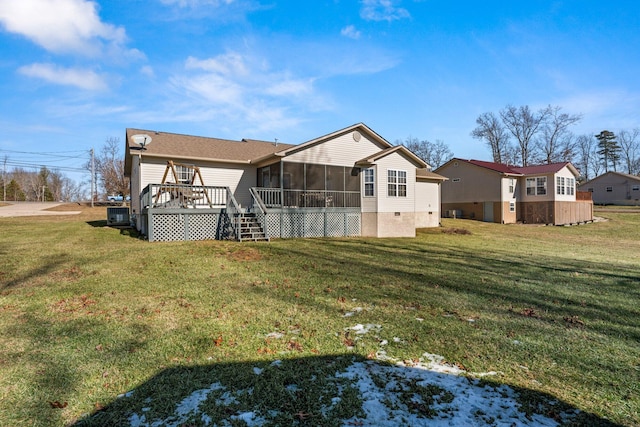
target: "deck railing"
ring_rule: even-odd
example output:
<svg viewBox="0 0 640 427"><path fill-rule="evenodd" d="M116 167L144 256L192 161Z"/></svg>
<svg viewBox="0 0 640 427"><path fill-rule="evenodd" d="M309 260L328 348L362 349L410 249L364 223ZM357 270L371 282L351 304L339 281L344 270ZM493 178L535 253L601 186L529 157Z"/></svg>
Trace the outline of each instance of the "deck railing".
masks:
<svg viewBox="0 0 640 427"><path fill-rule="evenodd" d="M228 187L220 186L204 186L181 184L166 183L164 184L150 184L143 190L142 199L142 206L153 208L220 208L227 207L230 194L232 198L233 196Z"/></svg>
<svg viewBox="0 0 640 427"><path fill-rule="evenodd" d="M276 208L287 207L293 208L314 207L324 208L333 207L360 207L360 191L307 190L280 189L256 187L253 189L263 202L265 207L269 208L278 207Z"/></svg>
<svg viewBox="0 0 640 427"><path fill-rule="evenodd" d="M591 201L592 199L592 193L588 191L576 191L576 201Z"/></svg>

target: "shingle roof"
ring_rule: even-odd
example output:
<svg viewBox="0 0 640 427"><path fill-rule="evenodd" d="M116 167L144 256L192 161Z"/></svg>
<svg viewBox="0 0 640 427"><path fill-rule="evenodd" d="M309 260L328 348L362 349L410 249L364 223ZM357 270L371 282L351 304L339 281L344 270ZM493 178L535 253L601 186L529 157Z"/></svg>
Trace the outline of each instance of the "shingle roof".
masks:
<svg viewBox="0 0 640 427"><path fill-rule="evenodd" d="M448 178L423 168L420 168L416 169L416 179L433 180L439 180L443 181L448 180Z"/></svg>
<svg viewBox="0 0 640 427"><path fill-rule="evenodd" d="M170 157L176 159L197 159L211 161L222 161L234 163L249 163L254 160L291 148L295 145L247 139L238 141L170 133L128 128L126 130L127 148L130 153L140 153L142 147L134 142L132 136L139 134L148 134L152 139L151 143L145 146L143 153L147 156Z"/></svg>

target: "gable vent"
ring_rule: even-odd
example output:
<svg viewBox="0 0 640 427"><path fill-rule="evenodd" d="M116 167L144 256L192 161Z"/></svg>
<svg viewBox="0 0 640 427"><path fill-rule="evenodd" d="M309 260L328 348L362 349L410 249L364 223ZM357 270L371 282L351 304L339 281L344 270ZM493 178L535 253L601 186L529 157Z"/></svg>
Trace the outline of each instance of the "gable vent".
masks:
<svg viewBox="0 0 640 427"><path fill-rule="evenodd" d="M360 132L356 131L354 131L352 135L354 140L357 142L359 142L361 138L361 136Z"/></svg>

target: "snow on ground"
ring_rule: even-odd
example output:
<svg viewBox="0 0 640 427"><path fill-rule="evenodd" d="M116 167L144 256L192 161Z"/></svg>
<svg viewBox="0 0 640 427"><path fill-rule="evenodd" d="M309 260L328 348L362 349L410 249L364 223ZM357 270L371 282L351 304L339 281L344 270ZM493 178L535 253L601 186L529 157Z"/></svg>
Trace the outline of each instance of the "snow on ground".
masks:
<svg viewBox="0 0 640 427"><path fill-rule="evenodd" d="M494 386L481 382L476 378L497 373L470 373L457 366L449 364L439 355L424 353L420 359L412 361L396 361L388 356L382 346L387 344L381 339L381 348L376 355L376 360L354 361L346 370L334 373L333 378L347 381L351 388L358 389L365 417L356 417L343 420L343 426L406 426L451 427L465 426L552 427L560 425L555 419L538 414L527 416L520 408L515 391L506 385ZM197 390L177 404L173 415L164 419L148 420L146 414L150 408L142 408L142 414L132 414L129 419L131 427L179 426L196 417L205 425L229 426L242 420L248 427L258 427L266 424L278 413L274 410L261 413L256 411L238 412L217 424L206 414L198 408L214 391L218 397L215 404L223 407L240 402L244 396L252 393L252 389L228 391L221 383L214 383L208 388ZM380 332L382 326L369 324L365 325L358 324L348 329L358 335ZM270 364L270 369L282 369L282 363L278 359ZM577 411L560 414L562 421L570 419ZM341 394L332 398L332 405L337 405L341 399ZM256 367L252 370L255 375L261 375L264 370ZM131 391L120 398L132 397ZM330 408L324 408L323 413L330 412Z"/></svg>

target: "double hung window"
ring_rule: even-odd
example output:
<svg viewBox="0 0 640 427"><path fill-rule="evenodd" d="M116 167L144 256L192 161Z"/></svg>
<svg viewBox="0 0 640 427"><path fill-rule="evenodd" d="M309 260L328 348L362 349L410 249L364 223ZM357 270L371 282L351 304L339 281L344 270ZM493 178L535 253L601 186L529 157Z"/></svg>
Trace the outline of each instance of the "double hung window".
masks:
<svg viewBox="0 0 640 427"><path fill-rule="evenodd" d="M407 197L407 172L402 170L395 170L389 169L388 172L387 182L388 184L388 197Z"/></svg>

